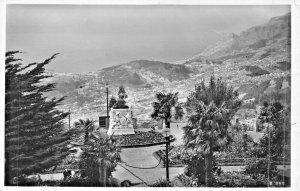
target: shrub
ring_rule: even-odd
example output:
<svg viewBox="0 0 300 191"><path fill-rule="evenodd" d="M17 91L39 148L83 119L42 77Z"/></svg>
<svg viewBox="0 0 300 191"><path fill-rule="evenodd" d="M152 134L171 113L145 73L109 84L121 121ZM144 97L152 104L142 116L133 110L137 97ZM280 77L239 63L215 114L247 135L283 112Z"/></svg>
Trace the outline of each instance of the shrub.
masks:
<svg viewBox="0 0 300 191"><path fill-rule="evenodd" d="M176 187L194 187L198 185L194 182L197 182L191 177L189 177L183 174L179 174L181 175L176 176L172 182L175 188Z"/></svg>
<svg viewBox="0 0 300 191"><path fill-rule="evenodd" d="M213 186L216 187L267 187L267 179L263 176L259 176L254 179L250 176L241 172L225 172L215 176L215 180Z"/></svg>
<svg viewBox="0 0 300 191"><path fill-rule="evenodd" d="M94 182L87 178L83 178L79 176L71 177L61 180L50 180L42 181L41 179L33 178L28 178L27 176L23 175L19 177L12 186L59 186L78 187L97 187L102 186L98 183L100 182ZM120 185L118 180L114 178L110 178L108 183L107 186L119 187Z"/></svg>
<svg viewBox="0 0 300 191"><path fill-rule="evenodd" d="M120 160L120 156L118 152L118 146L117 141L114 137L104 134L100 132L93 132L91 139L85 143L84 147L82 147L83 151L80 159L79 166L81 170L81 175L85 180L85 178L94 185L105 186L109 185L109 179L111 176L111 172L114 171L117 164Z"/></svg>
<svg viewBox="0 0 300 191"><path fill-rule="evenodd" d="M268 162L268 160L267 159L263 159L254 163L250 163L246 164L246 166L245 173L249 175L253 178L255 179L260 176L263 175L264 177L268 177L268 171L271 179L276 177L278 173L278 170L274 162Z"/></svg>
<svg viewBox="0 0 300 191"><path fill-rule="evenodd" d="M230 131L231 136L231 140L229 145L228 146L222 154L224 158L246 158L251 157L251 152L254 144L255 144L251 136L248 135L246 131L247 131L247 127L240 124L236 124L231 127L231 133Z"/></svg>
<svg viewBox="0 0 300 191"><path fill-rule="evenodd" d="M89 179L89 183L90 182L93 184L97 184L98 180L100 176L98 168L98 161L97 163L98 158L96 155L92 154L91 155L88 151L84 151L82 155L79 163L79 167L81 170L81 176Z"/></svg>
<svg viewBox="0 0 300 191"><path fill-rule="evenodd" d="M151 187L173 187L174 186L171 182L161 178L154 183L149 185Z"/></svg>
<svg viewBox="0 0 300 191"><path fill-rule="evenodd" d="M193 178L193 179L197 180L198 185L205 185L205 180L206 176L205 171L205 162L204 158L201 154L199 155L194 154L190 153L191 154L186 154L184 159L183 160L184 162L187 166L184 171L184 173L185 175ZM213 173L217 171L218 171L218 169L215 158L213 156L212 161L212 171Z"/></svg>
<svg viewBox="0 0 300 191"><path fill-rule="evenodd" d="M13 178L12 184L10 185L15 186L37 186L41 185L42 181L40 178L32 177L33 178L28 178L28 176L24 174L25 175L22 175L18 177Z"/></svg>
<svg viewBox="0 0 300 191"><path fill-rule="evenodd" d="M130 187L132 184L133 183L129 180L125 180L121 182L120 185L122 187Z"/></svg>
<svg viewBox="0 0 300 191"><path fill-rule="evenodd" d="M97 182L91 182L89 179L85 178L77 177L70 178L72 177L68 178L67 178L64 180L59 181L59 186L63 186L78 187L86 187L99 186L99 183Z"/></svg>
<svg viewBox="0 0 300 191"><path fill-rule="evenodd" d="M116 136L119 140L121 145L125 146L136 145L143 145L147 144L164 142L165 140L165 139L162 134L154 131L144 132L140 131L136 131L135 134L122 135Z"/></svg>

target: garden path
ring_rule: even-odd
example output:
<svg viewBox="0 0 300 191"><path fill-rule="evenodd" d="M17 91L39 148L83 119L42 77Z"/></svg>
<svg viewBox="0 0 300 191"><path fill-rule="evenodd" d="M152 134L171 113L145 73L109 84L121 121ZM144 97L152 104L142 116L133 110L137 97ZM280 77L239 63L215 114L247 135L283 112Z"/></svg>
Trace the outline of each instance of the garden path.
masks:
<svg viewBox="0 0 300 191"><path fill-rule="evenodd" d="M120 154L121 154L122 161L126 162L126 164L137 167L145 168L150 167L155 167L159 162L153 155L154 152L158 150L163 149L166 145L158 145L156 146L145 147L135 148L123 148ZM134 174L144 181L148 183L153 183L161 178L165 179L166 175L166 169L159 165L155 168L151 169L141 169L129 167L124 164L121 165L125 167L129 170ZM119 165L118 165L113 173L113 177L114 177L122 181L127 179L134 183L138 183L142 181L140 180L125 169ZM183 123L171 123L171 134L177 139L170 145L178 145L182 143L183 130L182 129ZM170 179L172 179L179 174L182 174L184 171L184 167L171 167L169 169Z"/></svg>

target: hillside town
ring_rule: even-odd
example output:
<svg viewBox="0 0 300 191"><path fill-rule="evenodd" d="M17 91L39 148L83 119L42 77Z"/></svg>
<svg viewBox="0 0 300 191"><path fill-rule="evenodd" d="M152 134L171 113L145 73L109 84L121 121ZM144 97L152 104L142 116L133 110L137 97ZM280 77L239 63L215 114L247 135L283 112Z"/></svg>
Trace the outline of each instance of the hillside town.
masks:
<svg viewBox="0 0 300 191"><path fill-rule="evenodd" d="M8 50L5 55L5 162L4 175L6 187L42 186L63 187L235 187L243 188L292 187L291 162L291 14L289 9L285 13L271 18L264 24L247 28L237 34L224 35L194 56L178 61L171 62L140 59L101 68L97 65L88 72L58 72L47 67L66 58L57 53L39 62L27 63L22 60L22 50Z"/></svg>

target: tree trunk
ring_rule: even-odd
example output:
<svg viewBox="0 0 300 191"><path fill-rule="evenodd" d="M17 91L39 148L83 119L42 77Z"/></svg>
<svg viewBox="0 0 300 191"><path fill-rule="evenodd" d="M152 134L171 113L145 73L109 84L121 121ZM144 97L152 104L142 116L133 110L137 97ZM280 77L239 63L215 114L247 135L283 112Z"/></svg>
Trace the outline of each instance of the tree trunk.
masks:
<svg viewBox="0 0 300 191"><path fill-rule="evenodd" d="M212 185L212 177L213 179L212 174L212 153L210 150L209 153L205 155L205 179L206 187L211 187Z"/></svg>
<svg viewBox="0 0 300 191"><path fill-rule="evenodd" d="M98 180L100 185L102 185L102 183L103 177L102 179L103 175L102 166L100 165L98 169L99 175Z"/></svg>
<svg viewBox="0 0 300 191"><path fill-rule="evenodd" d="M107 168L105 166L101 167L103 168L103 187L106 187L107 179Z"/></svg>
<svg viewBox="0 0 300 191"><path fill-rule="evenodd" d="M107 176L105 164L104 166L103 162L101 162L99 168L99 182L100 186L106 187L106 181L107 183L106 179L107 180L106 176Z"/></svg>
<svg viewBox="0 0 300 191"><path fill-rule="evenodd" d="M89 133L86 129L85 132L84 142L87 143L89 142Z"/></svg>
<svg viewBox="0 0 300 191"><path fill-rule="evenodd" d="M166 117L165 122L166 128L170 128L170 119L169 121Z"/></svg>

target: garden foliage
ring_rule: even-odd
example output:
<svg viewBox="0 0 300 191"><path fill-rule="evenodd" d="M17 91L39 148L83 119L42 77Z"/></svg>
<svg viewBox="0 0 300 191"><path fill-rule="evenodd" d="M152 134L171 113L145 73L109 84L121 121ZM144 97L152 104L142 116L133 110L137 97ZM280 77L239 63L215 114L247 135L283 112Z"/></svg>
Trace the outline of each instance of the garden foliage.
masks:
<svg viewBox="0 0 300 191"><path fill-rule="evenodd" d="M204 81L195 85L195 91L188 96L186 104L186 109L188 113L188 124L184 129L185 133L184 138L185 147L192 150L199 156L200 154L204 156L205 164L205 178L206 186L212 186L213 178L212 172L213 162L213 155L215 151L219 151L225 147L230 142L231 138L229 132L230 122L233 116L241 105L241 102L238 97L238 92L233 90L233 87L227 87L226 83L220 78L216 80L212 74L209 84L205 85Z"/></svg>
<svg viewBox="0 0 300 191"><path fill-rule="evenodd" d="M88 180L94 184L92 185L101 186L105 186L103 187L109 186L112 178L112 171L114 171L117 164L121 159L118 150L117 140L113 137L102 133L92 133L92 135L88 142L85 142L83 149L83 153L80 160L79 167L81 170L81 177Z"/></svg>
<svg viewBox="0 0 300 191"><path fill-rule="evenodd" d="M6 52L5 69L5 162L5 184L8 185L13 177L17 177L23 174L30 174L40 172L60 162L68 153L68 149L66 146L69 142L71 131L65 133L62 120L69 114L55 109L65 98L57 98L48 99L42 95L55 89L55 84L44 81L52 76L45 73L45 67L58 55L56 54L40 63L32 63L27 65L23 65L20 59L15 58L15 55L20 52Z"/></svg>
<svg viewBox="0 0 300 191"><path fill-rule="evenodd" d="M156 97L157 101L153 102L153 108L154 110L152 114L151 113L151 118L155 119L156 120L163 119L166 126L166 128L170 128L170 124L172 116L172 108L176 109L175 110L175 114L174 115L175 119L182 119L184 113L183 111L182 104L178 102L178 92L174 93L169 93L165 94L160 92L156 94Z"/></svg>

